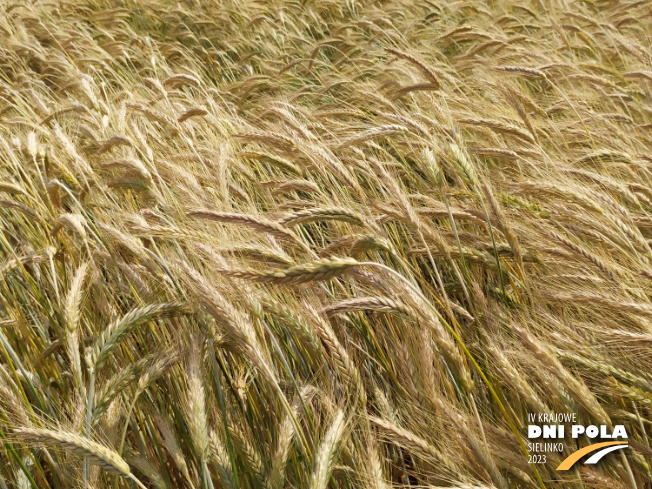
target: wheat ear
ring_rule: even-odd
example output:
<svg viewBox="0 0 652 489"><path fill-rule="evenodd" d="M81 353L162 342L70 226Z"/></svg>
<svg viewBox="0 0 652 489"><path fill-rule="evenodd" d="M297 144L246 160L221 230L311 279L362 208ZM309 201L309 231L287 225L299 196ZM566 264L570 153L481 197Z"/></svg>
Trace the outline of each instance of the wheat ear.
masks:
<svg viewBox="0 0 652 489"><path fill-rule="evenodd" d="M438 460L451 469L455 467L445 454L430 444L425 440L411 432L391 422L374 416L369 417L370 422L376 426L389 437L392 443L409 451L423 458Z"/></svg>
<svg viewBox="0 0 652 489"><path fill-rule="evenodd" d="M364 222L362 218L348 210L337 207L331 208L316 208L300 210L280 220L279 223L284 226L291 226L318 221L331 220L347 222L353 224L364 226Z"/></svg>
<svg viewBox="0 0 652 489"><path fill-rule="evenodd" d="M261 272L245 269L239 270L229 269L215 270L221 273L234 277L261 283L290 284L296 284L317 281L328 280L339 276L348 271L359 263L355 259L349 258L343 259L319 260L294 266L284 270L279 269L271 271Z"/></svg>
<svg viewBox="0 0 652 489"><path fill-rule="evenodd" d="M186 403L187 409L187 421L190 433L192 436L194 446L204 467L210 457L210 442L208 428L208 423L202 367L203 361L204 349L198 337L194 339L190 353L188 368L188 386Z"/></svg>
<svg viewBox="0 0 652 489"><path fill-rule="evenodd" d="M405 314L409 314L409 310L405 305L386 297L362 297L349 299L330 305L322 309L321 313L328 315L334 315L348 312L367 311L390 312L400 312Z"/></svg>
<svg viewBox="0 0 652 489"><path fill-rule="evenodd" d="M77 386L83 397L84 395L83 388L83 383L79 350L79 336L78 327L80 316L80 308L82 297L83 284L87 273L87 265L83 264L76 272L74 277L68 294L66 297L64 309L64 315L66 327L66 344Z"/></svg>
<svg viewBox="0 0 652 489"><path fill-rule="evenodd" d="M95 370L99 369L107 359L112 349L116 346L135 328L142 324L155 319L173 316L187 312L184 308L181 303L176 302L168 303L156 304L134 309L121 318L108 325L97 340L94 346L91 358Z"/></svg>
<svg viewBox="0 0 652 489"><path fill-rule="evenodd" d="M333 467L333 462L337 449L345 430L346 426L345 413L341 409L336 415L319 448L315 456L315 462L308 487L311 489L326 489Z"/></svg>
<svg viewBox="0 0 652 489"><path fill-rule="evenodd" d="M98 466L106 470L111 473L125 477L135 482L141 488L145 489L145 487L131 472L128 464L114 451L107 447L73 433L64 431L57 431L46 429L22 428L14 429L14 434L26 441L36 443L61 447L67 450L85 458L93 464Z"/></svg>

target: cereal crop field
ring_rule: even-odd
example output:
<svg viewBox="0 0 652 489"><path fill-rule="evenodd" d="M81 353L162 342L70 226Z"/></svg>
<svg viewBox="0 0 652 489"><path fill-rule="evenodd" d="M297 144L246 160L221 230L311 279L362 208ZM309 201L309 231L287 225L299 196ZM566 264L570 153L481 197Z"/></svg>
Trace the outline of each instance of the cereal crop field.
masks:
<svg viewBox="0 0 652 489"><path fill-rule="evenodd" d="M652 422L652 2L607 0L381 1L114 0L0 1L0 488L372 489L651 488ZM579 449L624 431L627 445L593 464L584 459L567 470L556 469ZM573 438L569 422L561 438L533 438L529 427L569 415L585 432Z"/></svg>

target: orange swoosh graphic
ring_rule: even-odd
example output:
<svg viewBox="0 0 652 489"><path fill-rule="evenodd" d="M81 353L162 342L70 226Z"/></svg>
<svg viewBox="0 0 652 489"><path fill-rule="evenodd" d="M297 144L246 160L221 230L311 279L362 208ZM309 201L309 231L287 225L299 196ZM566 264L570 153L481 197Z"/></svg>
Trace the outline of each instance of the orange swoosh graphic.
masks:
<svg viewBox="0 0 652 489"><path fill-rule="evenodd" d="M588 454L595 451L605 447L616 445L626 445L629 443L626 441L615 441L613 442L604 442L590 445L581 449L567 457L556 469L558 471L564 471L570 469L579 459Z"/></svg>

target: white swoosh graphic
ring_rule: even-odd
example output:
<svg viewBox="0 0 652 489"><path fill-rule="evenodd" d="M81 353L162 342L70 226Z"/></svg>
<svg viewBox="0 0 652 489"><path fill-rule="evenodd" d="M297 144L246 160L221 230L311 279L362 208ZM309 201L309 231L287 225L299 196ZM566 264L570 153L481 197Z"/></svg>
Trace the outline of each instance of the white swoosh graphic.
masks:
<svg viewBox="0 0 652 489"><path fill-rule="evenodd" d="M599 451L593 455L587 460L586 460L585 464L595 464L602 458L609 453L618 449L624 448L629 445L616 445L614 446L607 447Z"/></svg>

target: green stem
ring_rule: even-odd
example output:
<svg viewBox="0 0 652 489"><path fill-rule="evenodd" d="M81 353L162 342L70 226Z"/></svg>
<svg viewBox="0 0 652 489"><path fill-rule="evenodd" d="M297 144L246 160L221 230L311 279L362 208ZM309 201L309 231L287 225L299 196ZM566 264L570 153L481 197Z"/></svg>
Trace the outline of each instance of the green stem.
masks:
<svg viewBox="0 0 652 489"><path fill-rule="evenodd" d="M91 437L91 430L93 406L94 401L95 379L95 370L91 365L89 373L90 378L89 383L89 388L87 402L86 425L86 436L89 440ZM90 465L89 461L86 457L84 460L84 487L87 487L88 483L90 479Z"/></svg>
<svg viewBox="0 0 652 489"><path fill-rule="evenodd" d="M134 398L129 406L127 413L125 422L121 437L121 441L119 446L118 453L122 457L122 453L126 439L126 436L132 412L136 402L141 392L137 392L134 397Z"/></svg>
<svg viewBox="0 0 652 489"><path fill-rule="evenodd" d="M139 488L143 489L147 489L147 487L141 482L132 474L130 474L129 477Z"/></svg>
<svg viewBox="0 0 652 489"><path fill-rule="evenodd" d="M632 471L629 463L623 450L621 450L621 459L625 468L627 476L628 476L630 485L631 484L631 489L638 489L638 488L634 475Z"/></svg>
<svg viewBox="0 0 652 489"><path fill-rule="evenodd" d="M202 466L203 476L205 483L205 487L208 489L214 489L214 486L211 478L210 475L207 464L205 459L202 459Z"/></svg>

